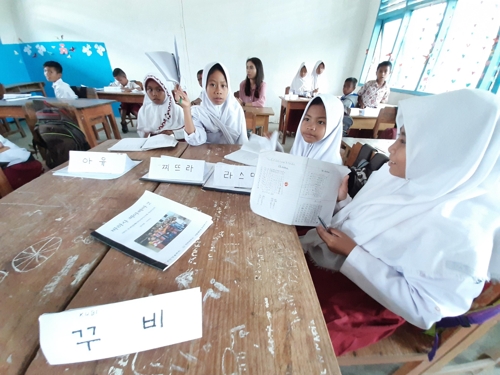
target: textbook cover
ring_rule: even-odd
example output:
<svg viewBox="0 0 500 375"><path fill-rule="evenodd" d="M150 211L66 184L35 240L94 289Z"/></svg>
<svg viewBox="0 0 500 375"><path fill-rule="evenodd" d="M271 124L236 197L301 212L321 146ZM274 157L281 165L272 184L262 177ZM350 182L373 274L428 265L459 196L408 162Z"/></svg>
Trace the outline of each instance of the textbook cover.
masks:
<svg viewBox="0 0 500 375"><path fill-rule="evenodd" d="M171 200L160 196L149 191L145 191L141 198L129 208L118 215L96 230L91 233L94 238L136 259L161 270L165 270L171 265L194 244L213 222L210 216Z"/></svg>

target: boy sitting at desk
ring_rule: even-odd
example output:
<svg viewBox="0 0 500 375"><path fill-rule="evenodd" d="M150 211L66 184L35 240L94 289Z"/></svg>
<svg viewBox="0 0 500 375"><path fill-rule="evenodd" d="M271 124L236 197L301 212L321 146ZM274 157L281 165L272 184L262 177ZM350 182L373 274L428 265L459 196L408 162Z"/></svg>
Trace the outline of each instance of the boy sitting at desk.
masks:
<svg viewBox="0 0 500 375"><path fill-rule="evenodd" d="M43 64L44 70L44 74L47 80L53 83L52 87L53 87L56 98L61 99L77 99L77 96L70 86L62 80L62 75L63 69L60 63L53 61L48 61Z"/></svg>
<svg viewBox="0 0 500 375"><path fill-rule="evenodd" d="M377 108L380 103L387 103L390 92L390 89L386 81L386 77L390 75L392 67L392 63L388 61L384 61L378 65L376 73L377 79L366 82L364 86L358 91L358 104L359 108Z"/></svg>
<svg viewBox="0 0 500 375"><path fill-rule="evenodd" d="M116 80L109 86L119 87L125 92L142 91L141 87L133 81L129 81L124 71L118 67L113 70L113 76ZM120 108L120 113L122 129L122 133L128 133L128 129L126 120L126 116L130 113L137 117L142 104L132 103L121 103Z"/></svg>

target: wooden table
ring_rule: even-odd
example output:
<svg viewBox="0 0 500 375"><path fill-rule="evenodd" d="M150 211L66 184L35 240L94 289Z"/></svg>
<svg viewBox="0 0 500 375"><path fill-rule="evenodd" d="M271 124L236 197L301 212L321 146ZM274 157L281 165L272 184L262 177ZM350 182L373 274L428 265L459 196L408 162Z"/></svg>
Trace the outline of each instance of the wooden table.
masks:
<svg viewBox="0 0 500 375"><path fill-rule="evenodd" d="M353 146L358 142L362 144L368 144L379 151L389 156L388 148L396 141L394 140L365 138L364 138L342 137L342 143L341 147L345 149L344 153L342 158L344 163L349 157L350 152Z"/></svg>
<svg viewBox="0 0 500 375"><path fill-rule="evenodd" d="M97 96L101 99L113 100L122 103L143 104L144 98L144 92L131 93L125 92L113 92L97 91Z"/></svg>
<svg viewBox="0 0 500 375"><path fill-rule="evenodd" d="M91 126L96 125L96 120L105 117L111 126L115 139L121 139L121 135L118 129L111 104L115 101L111 100L91 99L66 99L46 98L42 100L52 103L64 103L72 106L75 110L79 127L83 131L90 146L94 148L98 144L96 136ZM32 101L32 99L25 100L0 101L0 117L10 117L25 118L32 133L36 123L36 116L27 114L24 108L25 104Z"/></svg>
<svg viewBox="0 0 500 375"><path fill-rule="evenodd" d="M23 374L39 349L38 316L44 313L64 310L88 277L102 260L109 248L90 237L90 232L128 207L147 190L154 191L158 183L138 181L148 171L150 157L164 155L179 157L188 146L184 143L179 143L176 148L151 151L128 153L131 158L145 160L118 180L95 180L54 176L49 172L16 190L0 200L0 239L2 246L0 253L0 314L0 374ZM102 143L95 151L104 151L118 141L113 140Z"/></svg>
<svg viewBox="0 0 500 375"><path fill-rule="evenodd" d="M269 116L274 116L274 112L272 108L270 107L259 107L247 106L243 106L243 108L244 112L248 112L255 113L256 115L256 126L262 126L263 130L263 134L267 134L268 130L269 120Z"/></svg>
<svg viewBox="0 0 500 375"><path fill-rule="evenodd" d="M280 96L281 102L280 118L279 127L279 131L282 132L283 136L282 140L282 144L285 144L286 139L286 135L289 124L290 114L291 111L301 111L302 114L311 98L299 98L295 100L291 100L287 99L286 100L284 96Z"/></svg>
<svg viewBox="0 0 500 375"><path fill-rule="evenodd" d="M119 180L99 181L45 175L0 200L0 239L4 246L0 255L6 276L0 275L0 318L0 374L176 374L340 374L337 363L301 247L294 228L270 221L250 212L248 196L201 190L200 187L169 184L156 184L137 180L147 169L150 157L162 154L178 156L187 143L179 143L177 149L130 153L133 158L145 158L144 162ZM175 278L184 274L193 276L189 287L200 287L204 296L203 309L203 338L192 341L120 357L71 365L49 366L38 349L38 317L40 313L115 302L175 291L182 288ZM212 215L214 223L193 247L164 273L150 267L92 240L88 233L133 203L146 189ZM12 260L21 250L50 239L47 248L59 247L48 260L25 273L16 272L11 265ZM187 148L182 157L216 162L239 145L204 145ZM229 292L214 290L216 282L224 285ZM101 151L115 142L109 141L95 149Z"/></svg>
<svg viewBox="0 0 500 375"><path fill-rule="evenodd" d="M10 94L19 93L23 93L42 92L44 97L46 94L44 87L46 82L28 82L26 83L21 83L6 85L4 86L5 88L6 93Z"/></svg>

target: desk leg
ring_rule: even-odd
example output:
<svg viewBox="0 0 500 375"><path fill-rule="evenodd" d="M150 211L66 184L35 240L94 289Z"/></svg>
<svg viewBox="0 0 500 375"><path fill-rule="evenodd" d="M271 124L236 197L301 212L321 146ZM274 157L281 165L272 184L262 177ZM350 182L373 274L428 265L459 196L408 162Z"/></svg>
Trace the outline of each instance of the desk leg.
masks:
<svg viewBox="0 0 500 375"><path fill-rule="evenodd" d="M108 115L106 115L111 125L112 130L115 137L115 139L121 139L121 135L118 128L115 117L114 118L113 110L110 104L109 106L108 104L107 108L109 111Z"/></svg>
<svg viewBox="0 0 500 375"><path fill-rule="evenodd" d="M265 116L264 120L263 129L263 135L265 136L268 132L269 116Z"/></svg>
<svg viewBox="0 0 500 375"><path fill-rule="evenodd" d="M290 105L288 102L287 104L285 116L283 127L283 133L282 144L285 144L286 140L286 135L289 123L291 109L290 111Z"/></svg>
<svg viewBox="0 0 500 375"><path fill-rule="evenodd" d="M92 148L97 146L97 140L92 127L88 118L87 117L86 109L78 109L76 110L77 114L77 117L78 125L80 128L84 133L88 143L89 143L90 147Z"/></svg>

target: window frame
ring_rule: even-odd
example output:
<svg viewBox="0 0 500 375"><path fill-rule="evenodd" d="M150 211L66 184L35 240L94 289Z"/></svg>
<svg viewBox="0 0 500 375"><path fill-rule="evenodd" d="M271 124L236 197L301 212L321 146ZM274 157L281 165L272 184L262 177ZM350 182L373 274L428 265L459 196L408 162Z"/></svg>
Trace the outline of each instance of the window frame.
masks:
<svg viewBox="0 0 500 375"><path fill-rule="evenodd" d="M378 13L366 53L361 72L359 85L362 86L366 83L368 73L378 40L383 30L384 24L401 18L401 23L396 37L391 55L391 62L397 67L398 59L413 11L432 5L442 3L446 3L445 10L429 54L437 54L434 63L429 63L429 58L425 63L419 77L415 90L400 89L391 87L391 91L419 96L435 95L433 93L429 93L418 90L425 72L429 69L433 70L435 63L439 61L439 56L449 30L457 4L459 0L381 0ZM496 94L500 89L500 48L499 44L500 32L500 26L489 59L485 62L483 73L475 88L483 89L490 91ZM387 9L395 5L400 7L393 10Z"/></svg>

